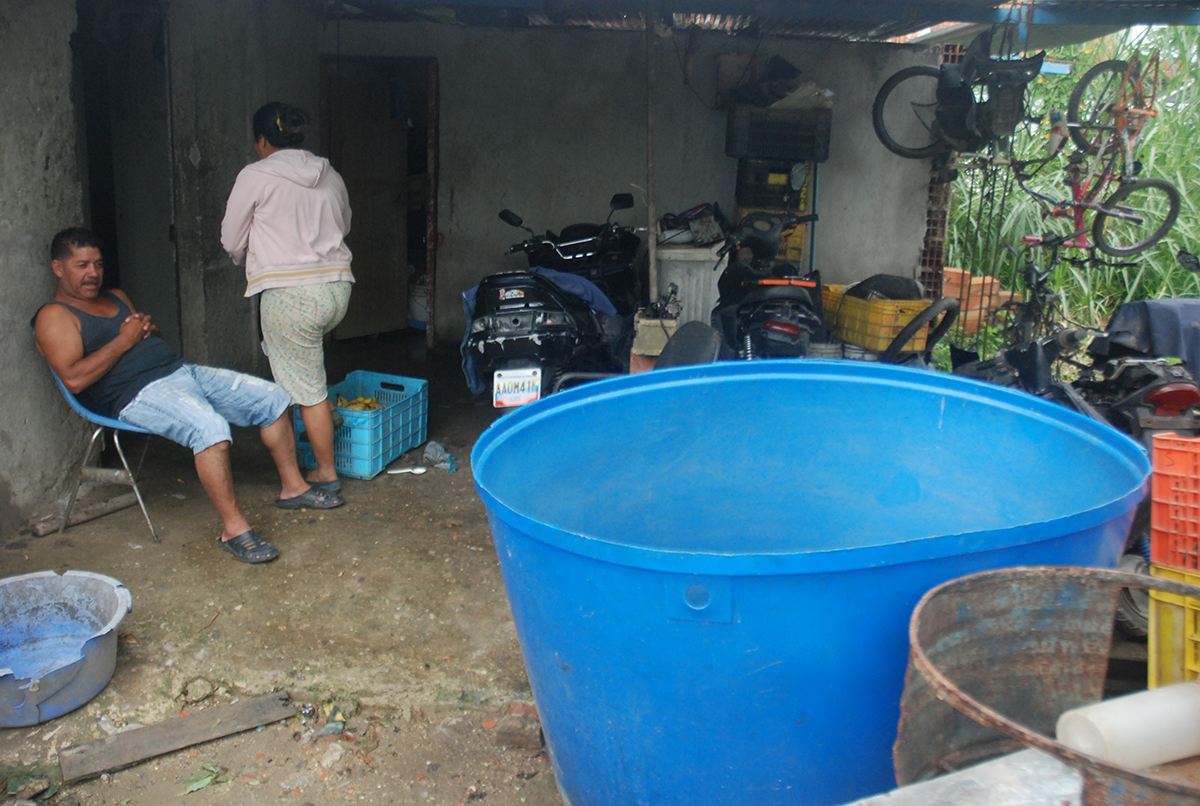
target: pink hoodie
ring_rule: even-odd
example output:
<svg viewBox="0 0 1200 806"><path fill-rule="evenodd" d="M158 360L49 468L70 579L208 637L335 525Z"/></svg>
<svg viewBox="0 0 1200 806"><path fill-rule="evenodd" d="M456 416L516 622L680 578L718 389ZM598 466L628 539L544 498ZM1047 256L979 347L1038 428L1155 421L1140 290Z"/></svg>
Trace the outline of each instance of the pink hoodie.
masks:
<svg viewBox="0 0 1200 806"><path fill-rule="evenodd" d="M242 169L230 194L221 229L221 243L236 265L246 264L247 298L266 289L355 280L350 270L351 254L343 239L350 229L351 213L346 188L340 176L325 159L304 150L290 148L280 150Z"/></svg>

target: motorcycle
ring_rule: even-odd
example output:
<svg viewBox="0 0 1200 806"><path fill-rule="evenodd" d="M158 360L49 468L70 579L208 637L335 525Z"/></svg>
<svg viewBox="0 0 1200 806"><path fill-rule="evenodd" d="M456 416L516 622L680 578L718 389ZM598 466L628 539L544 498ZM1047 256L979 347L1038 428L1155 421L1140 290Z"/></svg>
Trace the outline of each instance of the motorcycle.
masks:
<svg viewBox="0 0 1200 806"><path fill-rule="evenodd" d="M817 220L817 216L772 212L757 212L746 215L727 240L722 254L737 248L737 259L729 263L718 280L718 302L711 315L712 326L720 333L727 352L745 360L772 358L795 358L814 355L814 345L824 345L832 340L826 329L822 282L819 270L803 272L795 264L775 258L784 232L797 225ZM939 323L927 339L927 353L950 328L958 314L958 300L943 299L935 302L911 320L877 359L889 363L912 361L914 355L902 353L902 349L917 332L941 316ZM894 280L919 287L912 281L882 276L871 280ZM821 357L828 357L828 352L820 351Z"/></svg>
<svg viewBox="0 0 1200 806"><path fill-rule="evenodd" d="M1173 432L1182 437L1200 437L1200 387L1189 370L1157 352L1161 349L1151 338L1139 338L1132 334L1126 304L1115 312L1105 331L1094 339L1087 349L1092 361L1092 369L1075 384L1112 425L1140 442L1152 456L1154 434ZM1126 552L1121 559L1118 570L1149 574L1151 518L1151 500L1148 495L1136 511ZM1123 589L1118 600L1117 622L1124 632L1134 637L1146 636L1148 629L1149 593L1143 589ZM1140 303L1147 308L1166 306L1191 310L1191 319L1200 319L1200 300L1175 299Z"/></svg>
<svg viewBox="0 0 1200 806"><path fill-rule="evenodd" d="M818 220L815 214L801 216L787 213L755 212L744 217L721 251L722 256L737 247L737 259L730 261L718 279L718 302L711 315L712 326L720 332L727 347L741 359L800 357L806 355L810 344L827 340L822 301L822 289L819 271L802 272L795 264L775 259L784 231L800 224Z"/></svg>
<svg viewBox="0 0 1200 806"><path fill-rule="evenodd" d="M1131 436L1151 455L1154 433L1176 432L1181 436L1200 436L1200 386L1188 370L1164 356L1157 355L1148 323L1144 329L1129 323L1137 318L1124 314L1121 306L1103 331L1096 332L1083 328L1069 328L998 351L992 358L980 361L976 354L952 346L954 373L1020 389L1058 403ZM1055 298L1048 288L1049 271L1042 272L1030 261L1023 270L1030 299L1018 305L1022 314L1013 331L1028 334L1033 319L1047 321L1046 314L1053 311ZM1151 520L1151 501L1148 495L1136 511L1127 545L1117 569L1137 573L1149 573L1149 543ZM1123 589L1118 600L1116 623L1128 636L1145 637L1148 631L1149 594L1143 589ZM1131 304L1144 306L1167 305L1192 309L1191 319L1200 320L1200 300L1172 300ZM1056 377L1055 367L1064 362L1072 365L1080 376L1073 382ZM1076 361L1072 357L1090 336L1094 336L1086 350L1088 361Z"/></svg>
<svg viewBox="0 0 1200 806"><path fill-rule="evenodd" d="M489 275L462 296L469 321L461 346L464 375L473 394L490 391L494 408L509 408L527 404L570 383L594 377L604 377L621 369L605 336L602 318L616 316L615 308L593 283L578 276L539 268L523 271Z"/></svg>
<svg viewBox="0 0 1200 806"><path fill-rule="evenodd" d="M524 225L521 217L506 208L498 216L510 226L526 230L531 237L510 247L509 253L524 252L530 267L543 267L583 277L595 284L615 306L618 316L631 321L641 299L641 270L637 264L642 241L633 227L626 227L612 221L613 212L633 208L635 202L631 193L615 194L610 201L610 213L604 224L576 223L563 228L559 235L549 230L542 236Z"/></svg>

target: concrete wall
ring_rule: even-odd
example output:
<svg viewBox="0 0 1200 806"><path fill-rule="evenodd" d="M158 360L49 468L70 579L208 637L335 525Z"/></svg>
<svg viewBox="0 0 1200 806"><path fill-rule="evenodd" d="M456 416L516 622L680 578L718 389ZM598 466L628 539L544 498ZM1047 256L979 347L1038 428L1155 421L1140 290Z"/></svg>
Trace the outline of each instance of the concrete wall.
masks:
<svg viewBox="0 0 1200 806"><path fill-rule="evenodd" d="M521 256L505 256L505 248L521 235L495 217L502 207L514 209L533 229L556 229L571 222L603 220L611 193L632 191L639 200L637 209L618 214L620 221L645 225L645 78L643 34L617 31L479 29L437 24L342 23L339 50L344 55L439 59L441 108L439 228L445 239L438 256L436 335L442 341L457 342L465 325L458 294L490 272L521 267ZM912 63L936 63L936 53L929 48L768 39L757 47L761 62L778 53L802 69L805 78L836 92L831 153L820 174L818 264L829 282L844 282L882 272L912 274L918 262L924 226L928 164L900 159L882 147L871 128L870 105L878 88L893 71ZM724 154L726 114L714 110L717 53L754 50L755 41L704 33L692 59L691 89L686 85L678 54L685 51L684 35L659 41L656 56L657 203L659 212L681 211L701 202L716 201L732 215L737 164ZM321 53L333 54L337 35L332 25L321 32Z"/></svg>
<svg viewBox="0 0 1200 806"><path fill-rule="evenodd" d="M633 190L641 206L618 215L623 222L644 225L645 147L644 38L635 32L475 29L446 24L342 24L340 52L350 55L438 59L441 79L441 176L437 338L456 343L464 326L458 294L490 272L522 266L521 258L504 254L520 234L495 218L500 207L514 208L535 228L557 228L576 221L603 219L610 194ZM227 194L239 169L253 159L249 116L267 100L287 100L318 114L318 53L335 53L335 25L320 26L317 6L304 0L175 0L165 7L175 243L178 266L182 345L188 359L265 373L254 305L244 298L244 276L219 247L219 227ZM83 426L66 408L32 346L27 319L54 292L45 252L52 233L84 219L77 140L79 105L72 102L70 35L77 24L74 0L33 0L0 4L0 100L7 117L0 131L0 259L7 290L1 302L0 382L15 390L0 413L0 535L9 531L49 498L75 454ZM935 61L932 49L767 39L757 49L761 59L780 53L837 95L830 160L822 167L818 264L830 281L844 281L882 271L909 273L915 267L923 233L926 164L897 159L876 142L868 113L875 90L890 73L909 63ZM752 42L708 33L698 41L689 88L685 85L674 39L660 40L657 52L658 205L661 213L715 200L731 212L737 163L724 155L724 114L707 108L714 96L715 53L755 48ZM317 125L308 146L317 148Z"/></svg>
<svg viewBox="0 0 1200 806"><path fill-rule="evenodd" d="M255 299L245 299L245 270L232 264L220 245L220 225L229 191L240 168L256 159L252 148L251 115L267 101L281 100L307 109L315 122L304 145L318 148L317 106L319 98L316 5L302 0L173 0L167 8L167 21L174 163L176 247L180 282L183 351L189 360L262 373L269 371L260 349Z"/></svg>
<svg viewBox="0 0 1200 806"><path fill-rule="evenodd" d="M79 444L82 422L70 413L33 344L28 321L38 307L52 297L55 283L49 267L48 246L53 233L82 220L82 200L76 151L76 124L71 96L71 55L68 41L76 25L75 0L32 0L0 3L0 109L4 109L4 122L0 129L0 175L4 189L0 194L0 273L5 291L0 296L0 386L7 390L0 412L0 540L8 536L56 485Z"/></svg>

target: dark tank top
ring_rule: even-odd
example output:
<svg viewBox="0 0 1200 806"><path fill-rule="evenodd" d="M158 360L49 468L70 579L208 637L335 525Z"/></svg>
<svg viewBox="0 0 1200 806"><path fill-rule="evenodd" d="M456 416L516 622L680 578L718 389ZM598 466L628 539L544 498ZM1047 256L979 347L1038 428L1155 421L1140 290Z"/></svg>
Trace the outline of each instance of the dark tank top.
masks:
<svg viewBox="0 0 1200 806"><path fill-rule="evenodd" d="M184 363L165 340L156 334L151 334L127 351L105 375L81 392L81 396L114 418L148 384L174 372ZM122 300L109 292L103 291L103 297L117 304L118 312L112 317L95 316L62 302L50 303L63 305L73 311L79 318L84 357L94 352L117 337L126 318L132 313Z"/></svg>

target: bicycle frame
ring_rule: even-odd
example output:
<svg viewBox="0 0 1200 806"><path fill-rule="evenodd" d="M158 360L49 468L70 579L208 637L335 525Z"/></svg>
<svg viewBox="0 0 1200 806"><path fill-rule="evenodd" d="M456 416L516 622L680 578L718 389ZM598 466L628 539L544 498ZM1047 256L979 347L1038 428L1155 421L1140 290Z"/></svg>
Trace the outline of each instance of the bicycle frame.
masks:
<svg viewBox="0 0 1200 806"><path fill-rule="evenodd" d="M1157 51L1151 57L1147 69L1143 72L1140 55L1135 53L1129 60L1129 65L1123 78L1117 103L1112 106L1109 113L1113 120L1114 128L1118 133L1122 152L1123 168L1133 164L1132 147L1147 120L1158 116L1153 107L1159 81L1159 55ZM1145 75L1153 70L1150 95L1147 99L1145 92Z"/></svg>
<svg viewBox="0 0 1200 806"><path fill-rule="evenodd" d="M1086 177L1082 166L1085 158L1078 153L1071 156L1064 170L1071 193L1071 198L1067 200L1056 199L1038 192L1027 186L1026 181L1038 172L1024 173L1022 169L1032 162L1014 163L1014 173L1017 184L1025 193L1038 202L1046 216L1057 218L1072 217L1074 231L1062 241L1061 246L1092 250L1093 245L1087 236L1089 226L1084 222L1085 213L1100 210L1103 205L1097 199L1101 192L1113 179L1112 170L1116 155L1110 156L1108 164L1100 172L1088 171ZM1022 243L1028 246L1036 246L1043 243L1045 236L1031 235L1022 237ZM1051 156L1037 161L1039 168L1055 157ZM1125 217L1141 222L1136 216L1122 215L1118 213L1116 217Z"/></svg>
<svg viewBox="0 0 1200 806"><path fill-rule="evenodd" d="M1015 179L1019 187L1028 195L1038 201L1046 216L1057 218L1072 218L1074 230L1060 245L1089 250L1095 247L1087 236L1090 226L1084 222L1085 213L1103 210L1102 191L1114 182L1121 184L1132 181L1135 177L1132 140L1127 129L1121 129L1121 151L1110 154L1106 160L1102 151L1097 156L1097 162L1104 164L1101 169L1083 170L1086 159L1081 153L1072 154L1064 170L1071 193L1071 199L1061 200L1039 193L1024 183L1038 172L1024 173L1022 169L1031 164L1045 165L1057 155L1052 155L1041 160L1013 163ZM1142 217L1118 208L1105 209L1105 215L1139 224L1143 223ZM1026 245L1040 245L1044 236L1025 236L1021 241ZM1121 163L1119 175L1116 171L1118 157Z"/></svg>

